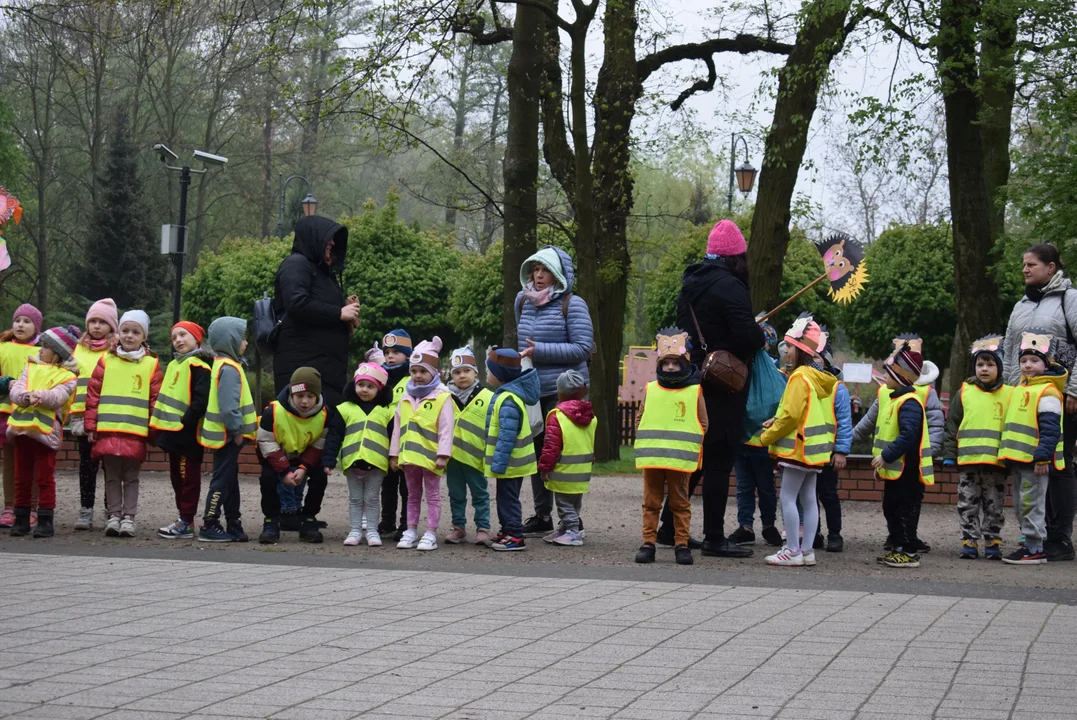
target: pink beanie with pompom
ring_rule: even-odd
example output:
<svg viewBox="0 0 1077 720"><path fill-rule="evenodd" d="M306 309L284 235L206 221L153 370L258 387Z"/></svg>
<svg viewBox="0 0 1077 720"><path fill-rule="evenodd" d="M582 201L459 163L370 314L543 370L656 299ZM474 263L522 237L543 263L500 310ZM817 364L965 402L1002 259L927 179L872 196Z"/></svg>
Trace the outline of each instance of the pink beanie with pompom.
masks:
<svg viewBox="0 0 1077 720"><path fill-rule="evenodd" d="M747 249L745 238L736 223L727 219L723 219L714 226L709 234L706 252L708 256L733 256L745 254Z"/></svg>

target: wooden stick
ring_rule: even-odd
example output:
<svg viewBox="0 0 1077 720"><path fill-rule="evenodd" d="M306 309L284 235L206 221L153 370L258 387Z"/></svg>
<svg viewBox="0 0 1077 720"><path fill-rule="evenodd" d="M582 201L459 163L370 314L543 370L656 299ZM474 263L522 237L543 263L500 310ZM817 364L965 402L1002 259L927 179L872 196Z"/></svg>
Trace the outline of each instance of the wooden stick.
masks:
<svg viewBox="0 0 1077 720"><path fill-rule="evenodd" d="M824 273L786 300L784 301L757 321L760 323L764 322L779 312L816 285L828 277L826 271Z"/></svg>

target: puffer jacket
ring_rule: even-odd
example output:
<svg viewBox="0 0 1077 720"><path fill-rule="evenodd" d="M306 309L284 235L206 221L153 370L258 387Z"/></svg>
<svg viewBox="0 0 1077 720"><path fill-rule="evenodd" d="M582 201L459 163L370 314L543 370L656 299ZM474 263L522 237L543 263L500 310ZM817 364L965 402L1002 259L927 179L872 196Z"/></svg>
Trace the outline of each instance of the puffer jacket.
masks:
<svg viewBox="0 0 1077 720"><path fill-rule="evenodd" d="M121 432L98 433L92 449L92 458L97 459L107 457L119 457L141 463L146 457L148 438ZM84 415L84 427L87 434L97 433L97 420L100 397L104 376L104 355L93 371L87 390L86 411ZM151 415L163 381L163 373L156 354L147 348L146 355L158 363L151 377L149 399L149 411ZM117 355L118 344L109 350L110 354Z"/></svg>
<svg viewBox="0 0 1077 720"><path fill-rule="evenodd" d="M517 324L517 349L521 352L530 347L526 340L531 339L535 344L533 363L541 385L540 398L557 394L556 382L559 375L570 369L580 372L589 384L588 362L594 345L594 331L587 303L579 295L571 294L566 314L561 296L574 290L574 265L568 254L557 248L545 248L539 253L546 256L539 261L552 259L551 250L561 262L561 268L550 268L565 278L565 288L552 292L550 302L538 308L525 298L523 291L518 294L514 306Z"/></svg>
<svg viewBox="0 0 1077 720"><path fill-rule="evenodd" d="M489 468L491 473L504 473L508 466L521 424L527 418L521 416L518 406L510 400L506 400L501 406L498 417L499 431L493 455L493 461ZM499 395L505 392L511 392L521 399L525 405L533 405L539 402L540 381L536 371L532 369L526 371L518 378L495 389L487 411L486 427L489 428L492 420L491 416Z"/></svg>
<svg viewBox="0 0 1077 720"><path fill-rule="evenodd" d="M1016 303L1011 314L1004 339L1004 358L1018 358L1022 332L1040 328L1049 332L1058 343L1069 343L1069 339L1077 330L1077 295L1070 280L1062 271L1058 271L1043 289L1043 298L1037 302L1025 296ZM1004 377L1006 384L1017 385L1021 378L1019 362L1005 362L1004 367ZM1077 358L1068 364L1069 377L1064 390L1065 395L1077 396L1077 378L1074 373L1077 368Z"/></svg>

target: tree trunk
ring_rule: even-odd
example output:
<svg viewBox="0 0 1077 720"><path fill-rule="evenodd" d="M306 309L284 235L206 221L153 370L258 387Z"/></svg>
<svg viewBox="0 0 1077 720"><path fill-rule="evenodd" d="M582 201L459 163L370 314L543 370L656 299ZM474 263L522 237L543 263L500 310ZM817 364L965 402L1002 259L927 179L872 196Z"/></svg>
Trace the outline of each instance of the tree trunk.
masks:
<svg viewBox="0 0 1077 720"><path fill-rule="evenodd" d="M981 51L980 74L983 100L981 130L987 198L990 203L991 248L1005 232L1005 205L999 191L1008 184L1010 169L1010 144L1013 106L1016 88L1015 79L1015 47L1017 22L1012 5L1001 0L989 0L984 4L983 29L981 36Z"/></svg>
<svg viewBox="0 0 1077 720"><path fill-rule="evenodd" d="M468 113L467 92L474 47L474 43L469 43L465 50L456 94L454 113L453 160L459 162L463 147ZM457 200L455 191L447 199L445 211L445 223L455 231L457 221L457 211L453 203Z"/></svg>
<svg viewBox="0 0 1077 720"><path fill-rule="evenodd" d="M272 141L273 137L274 105L275 93L273 89L272 76L267 74L263 122L263 183L261 209L261 237L266 238L270 237L270 228L275 207L273 188L273 169L272 165L273 153Z"/></svg>

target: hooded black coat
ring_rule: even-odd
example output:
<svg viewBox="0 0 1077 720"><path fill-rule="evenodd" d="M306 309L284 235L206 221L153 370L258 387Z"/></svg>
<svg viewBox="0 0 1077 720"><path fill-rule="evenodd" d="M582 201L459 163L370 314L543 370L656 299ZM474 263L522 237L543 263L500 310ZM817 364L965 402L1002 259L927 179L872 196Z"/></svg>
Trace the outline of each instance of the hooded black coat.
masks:
<svg viewBox="0 0 1077 720"><path fill-rule="evenodd" d="M327 406L334 407L343 399L342 392L348 377L348 356L351 325L339 317L346 300L342 279L347 247L348 233L345 227L324 217L304 217L296 223L292 252L281 263L275 277L274 306L278 316L284 316L273 361L275 391L279 393L288 383L293 372L300 367L307 366L317 369L322 376L323 394ZM331 268L324 263L325 248L330 239L334 240L334 263Z"/></svg>

